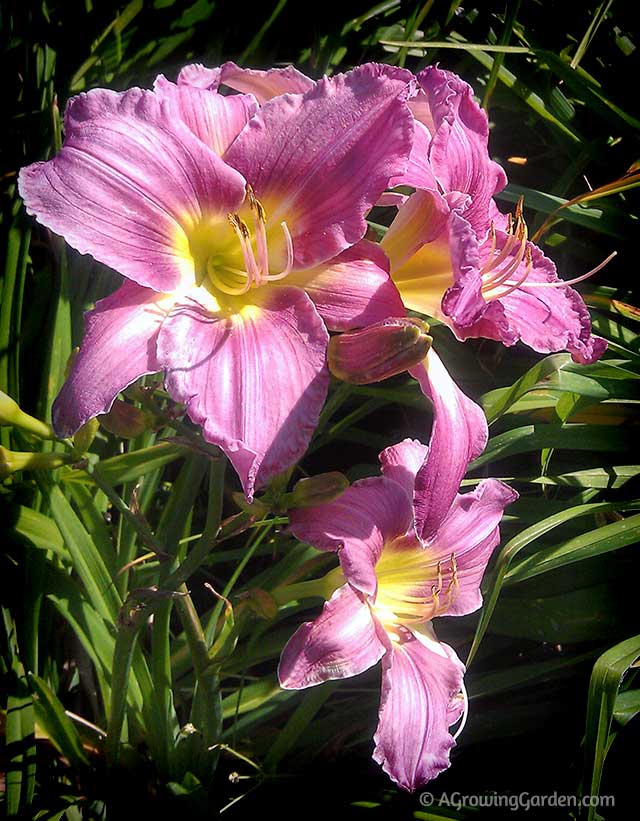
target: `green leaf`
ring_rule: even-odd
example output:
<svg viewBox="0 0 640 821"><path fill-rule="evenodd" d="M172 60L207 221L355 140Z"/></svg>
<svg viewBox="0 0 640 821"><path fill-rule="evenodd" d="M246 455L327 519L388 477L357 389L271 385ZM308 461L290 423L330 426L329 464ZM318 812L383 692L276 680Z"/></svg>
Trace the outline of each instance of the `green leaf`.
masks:
<svg viewBox="0 0 640 821"><path fill-rule="evenodd" d="M624 504L606 503L586 503L573 506L568 509L560 511L535 523L518 534L504 545L498 555L494 566L487 577L485 601L481 613L467 661L467 667L475 655L493 614L508 570L512 561L521 550L548 532L576 518L598 512L606 512L624 508Z"/></svg>
<svg viewBox="0 0 640 821"><path fill-rule="evenodd" d="M29 677L30 682L38 697L34 701L36 719L40 727L61 754L67 758L74 767L79 768L87 767L89 763L86 755L83 749L81 739L75 726L66 714L63 705L44 680L32 673Z"/></svg>
<svg viewBox="0 0 640 821"><path fill-rule="evenodd" d="M535 389L545 379L570 363L571 359L569 354L561 353L546 357L531 368L510 387L497 389L483 395L481 399L481 403L489 423L494 421L507 412L515 403L519 399L528 392Z"/></svg>
<svg viewBox="0 0 640 821"><path fill-rule="evenodd" d="M625 725L640 712L640 689L633 689L618 693L615 701L613 717L621 726Z"/></svg>
<svg viewBox="0 0 640 821"><path fill-rule="evenodd" d="M486 449L482 455L469 464L469 470L474 470L492 462L519 454L546 448L597 451L624 451L633 449L634 437L632 431L616 426L605 425L597 426L585 424L542 424L524 426L506 432L490 439Z"/></svg>
<svg viewBox="0 0 640 821"><path fill-rule="evenodd" d="M527 478L514 476L502 477L502 481L509 482L524 482L541 485L611 489L616 489L623 486L629 481L640 474L640 465L619 465L610 467L592 468L559 474Z"/></svg>
<svg viewBox="0 0 640 821"><path fill-rule="evenodd" d="M30 541L35 547L45 550L50 550L58 555L68 563L71 559L70 554L66 548L60 532L55 523L48 517L30 508L17 506L17 519L13 523L13 530Z"/></svg>
<svg viewBox="0 0 640 821"><path fill-rule="evenodd" d="M589 687L585 739L585 775L583 781L583 793L596 796L599 792L605 758L611 743L611 726L620 684L625 674L640 659L640 634L615 646L603 654L596 662L593 668ZM590 806L587 821L592 821L595 817L595 806Z"/></svg>
<svg viewBox="0 0 640 821"><path fill-rule="evenodd" d="M183 446L167 442L162 442L153 446L110 458L100 462L101 474L108 483L116 486L139 478L184 456L189 450ZM93 481L86 471L76 469L67 471L60 471L59 478L66 483L79 483L87 485L93 484Z"/></svg>
<svg viewBox="0 0 640 821"><path fill-rule="evenodd" d="M246 685L238 692L234 692L222 699L222 717L226 719L249 712L258 708L284 693L275 679L270 676Z"/></svg>
<svg viewBox="0 0 640 821"><path fill-rule="evenodd" d="M265 759L264 766L267 771L275 769L280 761L294 748L297 741L311 721L322 707L335 688L334 684L326 683L321 686L313 688L305 693L300 704L291 716L271 747Z"/></svg>
<svg viewBox="0 0 640 821"><path fill-rule="evenodd" d="M621 548L640 540L640 513L628 518L604 526L580 535L559 545L543 549L522 560L510 569L505 576L505 584L519 582L565 565L570 564Z"/></svg>
<svg viewBox="0 0 640 821"><path fill-rule="evenodd" d="M63 539L71 555L74 569L78 574L87 592L89 600L97 613L108 622L115 623L122 603L103 557L64 496L58 487L52 487L49 496L51 511Z"/></svg>

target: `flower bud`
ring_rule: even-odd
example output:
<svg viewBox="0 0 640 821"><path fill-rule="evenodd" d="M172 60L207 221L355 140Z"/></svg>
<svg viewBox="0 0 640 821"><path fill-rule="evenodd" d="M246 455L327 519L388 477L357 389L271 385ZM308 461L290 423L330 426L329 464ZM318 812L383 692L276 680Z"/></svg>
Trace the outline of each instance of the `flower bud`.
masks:
<svg viewBox="0 0 640 821"><path fill-rule="evenodd" d="M50 426L24 412L14 400L2 391L0 391L0 426L15 426L42 439L56 439L55 434Z"/></svg>
<svg viewBox="0 0 640 821"><path fill-rule="evenodd" d="M89 449L97 433L100 424L97 418L91 418L80 427L73 437L73 442L76 456L85 454Z"/></svg>
<svg viewBox="0 0 640 821"><path fill-rule="evenodd" d="M5 478L17 471L22 470L52 470L67 464L70 462L70 458L67 454L52 453L15 452L0 446L0 480Z"/></svg>
<svg viewBox="0 0 640 821"><path fill-rule="evenodd" d="M328 356L329 367L334 376L346 382L357 384L366 384L380 381L400 373L414 366L424 359L432 344L432 339L428 334L429 326L420 319L406 317L387 319L358 331L346 333L332 337L329 343Z"/></svg>
<svg viewBox="0 0 640 821"><path fill-rule="evenodd" d="M109 432L119 437L128 439L137 437L152 426L153 421L148 413L124 401L116 399L109 412L99 417L100 424Z"/></svg>
<svg viewBox="0 0 640 821"><path fill-rule="evenodd" d="M286 508L299 508L315 506L335 500L349 487L349 480L342 473L334 471L299 480L290 493L286 495Z"/></svg>

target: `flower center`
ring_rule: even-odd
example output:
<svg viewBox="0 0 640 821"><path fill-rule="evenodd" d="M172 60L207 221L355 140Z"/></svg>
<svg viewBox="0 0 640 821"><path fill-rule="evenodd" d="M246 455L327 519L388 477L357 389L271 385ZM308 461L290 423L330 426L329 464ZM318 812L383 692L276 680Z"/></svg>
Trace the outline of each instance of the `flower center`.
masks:
<svg viewBox="0 0 640 821"><path fill-rule="evenodd" d="M280 227L284 236L284 246L286 261L283 268L278 273L271 273L266 214L264 207L256 197L251 186L246 184L247 197L245 201L250 215L251 226L237 213L227 213L227 222L235 239L218 231L206 241L207 248L204 254L200 254L199 271L196 284L210 288L214 293L221 293L233 296L241 296L250 290L287 277L293 268L293 241L286 222L281 222Z"/></svg>
<svg viewBox="0 0 640 821"><path fill-rule="evenodd" d="M427 621L446 612L451 605L458 587L457 566L454 552L447 560L434 560L429 550L420 546L398 547L391 544L384 549L376 567L378 582L378 592L372 607L377 617L392 634L394 626L416 624Z"/></svg>

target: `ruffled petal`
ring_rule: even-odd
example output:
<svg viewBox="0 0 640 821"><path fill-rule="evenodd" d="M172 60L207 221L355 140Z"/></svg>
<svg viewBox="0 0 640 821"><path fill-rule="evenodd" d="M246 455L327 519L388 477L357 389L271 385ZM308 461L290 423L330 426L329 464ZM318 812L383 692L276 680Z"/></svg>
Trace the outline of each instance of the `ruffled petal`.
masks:
<svg viewBox="0 0 640 821"><path fill-rule="evenodd" d="M393 650L383 657L382 691L378 725L374 738L376 745L373 758L396 783L405 790L412 791L436 776L450 765L450 750L456 744L448 728L459 714L457 697L462 687L464 667L451 648L408 631L404 641L393 643Z"/></svg>
<svg viewBox="0 0 640 821"><path fill-rule="evenodd" d="M324 505L290 511L290 530L297 538L323 550L337 550L344 575L353 587L370 596L375 596L377 589L375 566L386 543L402 536L412 527L412 511L410 498L398 483L383 477L376 477L357 481L336 500Z"/></svg>
<svg viewBox="0 0 640 821"><path fill-rule="evenodd" d="M414 139L407 167L404 173L390 180L389 187L403 185L410 186L419 190L439 191L439 186L429 161L429 148L431 140L431 136L427 128L417 120L414 124Z"/></svg>
<svg viewBox="0 0 640 821"><path fill-rule="evenodd" d="M480 482L473 492L457 495L449 513L440 526L428 549L434 560L449 562L452 554L455 558L457 582L446 615L465 615L478 609L482 603L480 584L490 557L500 538L499 525L506 506L518 499L518 493L506 484L494 479L487 479Z"/></svg>
<svg viewBox="0 0 640 821"><path fill-rule="evenodd" d="M429 66L417 75L418 82L427 97L435 130L429 148L429 161L435 175L445 192L455 191L470 194L472 199L462 215L471 225L479 239L483 239L489 228L489 210L493 195L503 189L507 182L505 171L488 157L488 139L489 131L486 113L475 103L471 87L454 74L442 70L435 66Z"/></svg>
<svg viewBox="0 0 640 821"><path fill-rule="evenodd" d="M428 448L417 440L407 439L382 451L379 455L382 472L386 477L399 483L413 500L416 477L427 456Z"/></svg>
<svg viewBox="0 0 640 821"><path fill-rule="evenodd" d="M322 613L316 620L304 623L296 632L283 649L278 669L279 684L285 689L300 689L322 683L329 680L347 678L360 674L378 662L388 649L378 636L379 629L368 605L359 594L347 584L336 590L329 601L325 603Z"/></svg>
<svg viewBox="0 0 640 821"><path fill-rule="evenodd" d="M320 80L312 90L303 95L284 95L268 101L254 117L226 154L224 158L244 175L265 207L268 223L275 226L285 220L293 237L295 268L304 269L327 261L363 238L367 227L365 216L385 189L389 179L405 169L411 146L413 123L406 101L411 74L368 63L346 74Z"/></svg>
<svg viewBox="0 0 640 821"><path fill-rule="evenodd" d="M208 68L199 63L186 65L179 72L177 79L177 84L216 91L220 85L221 67Z"/></svg>
<svg viewBox="0 0 640 821"><path fill-rule="evenodd" d="M470 461L480 455L487 443L488 429L486 418L482 409L462 392L451 378L435 351L431 349L423 363L410 370L411 375L419 381L423 393L433 402L433 424L427 457L417 475L415 484L414 505L418 535L425 541L431 540L447 515L455 498Z"/></svg>
<svg viewBox="0 0 640 821"><path fill-rule="evenodd" d="M159 99L165 103L173 116L182 120L192 132L219 156L223 155L258 108L257 102L253 96L241 94L229 96L224 96L215 92L184 84L176 85L161 75L155 80L154 89Z"/></svg>
<svg viewBox="0 0 640 821"><path fill-rule="evenodd" d="M220 82L237 91L254 95L261 105L275 97L286 93L295 94L302 94L313 89L315 84L313 80L305 75L294 67L290 65L283 68L274 68L266 70L244 69L230 61L223 64L220 71Z"/></svg>
<svg viewBox="0 0 640 821"><path fill-rule="evenodd" d="M130 282L125 282L116 292L97 302L95 308L85 314L85 335L68 377L53 405L52 416L54 430L59 437L69 437L86 421L109 410L118 393L141 376L161 370L156 354L156 341L161 323L166 318L168 296Z"/></svg>
<svg viewBox="0 0 640 821"><path fill-rule="evenodd" d="M333 259L317 267L292 274L286 279L286 283L302 287L310 296L328 328L334 331L345 331L369 325L391 316L400 316L404 314L404 308L396 287L389 277L389 263L383 251L372 242L362 240Z"/></svg>
<svg viewBox="0 0 640 821"><path fill-rule="evenodd" d="M233 315L219 310L213 299L211 305L202 303L201 289L179 300L164 324L158 339L158 358L166 372L166 388L175 400L185 403L191 420L202 426L205 439L220 446L236 469L248 499L252 499L255 486L263 486L271 477L294 464L304 453L316 424L327 393L329 376L326 364L327 332L312 303L301 290L271 288L258 304L248 305Z"/></svg>
<svg viewBox="0 0 640 821"><path fill-rule="evenodd" d="M88 253L133 280L161 292L173 291L183 280L194 281L194 268L187 233L205 218L223 218L243 201L245 184L243 178L196 138L184 124L172 117L153 93L135 88L122 93L98 89L78 96L69 101L65 117L66 138L62 149L52 160L23 167L19 177L19 189L29 211L44 225L62 236L81 253Z"/></svg>

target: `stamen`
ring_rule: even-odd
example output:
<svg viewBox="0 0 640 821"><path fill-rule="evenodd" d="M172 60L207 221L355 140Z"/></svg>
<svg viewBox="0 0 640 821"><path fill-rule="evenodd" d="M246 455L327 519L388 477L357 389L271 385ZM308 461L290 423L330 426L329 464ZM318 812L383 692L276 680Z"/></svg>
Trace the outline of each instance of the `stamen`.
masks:
<svg viewBox="0 0 640 821"><path fill-rule="evenodd" d="M495 269L498 266L507 258L516 242L516 237L512 234L510 232L503 247L496 257L491 258L495 252L495 246L492 242L492 248L491 255L481 270L479 274L484 275Z"/></svg>
<svg viewBox="0 0 640 821"><path fill-rule="evenodd" d="M506 280L499 284L507 287L501 292L494 294L490 299L500 299L512 292L523 285L527 279L532 269L532 262L531 253L527 247L526 260L526 265L524 273L516 283L508 283Z"/></svg>
<svg viewBox="0 0 640 821"><path fill-rule="evenodd" d="M501 252L497 258L493 261L489 267L485 266L480 272L483 277L483 282L481 287L483 292L491 290L504 283L512 273L516 271L525 256L527 248L527 232L526 225L520 223L517 228L518 239L514 235L510 235ZM507 258L517 241L521 244L514 259L505 267L501 270L495 270L495 273L489 276L484 275L489 271L495 269Z"/></svg>
<svg viewBox="0 0 640 821"><path fill-rule="evenodd" d="M266 214L262 205L256 197L251 185L247 183L246 188L249 205L252 212L256 236L257 256L257 266L258 276L255 284L260 285L267 281L269 270L268 249L266 231Z"/></svg>
<svg viewBox="0 0 640 821"><path fill-rule="evenodd" d="M285 236L287 252L287 261L284 269L279 274L273 275L269 275L266 277L267 281L275 281L283 279L289 275L293 267L294 257L293 243L291 235L286 222L282 221L280 225Z"/></svg>
<svg viewBox="0 0 640 821"><path fill-rule="evenodd" d="M559 280L555 282L543 282L527 283L527 287L554 287L569 286L585 280L589 278L601 270L617 255L617 251L613 251L607 258L594 268L588 272L578 277L568 280Z"/></svg>
<svg viewBox="0 0 640 821"><path fill-rule="evenodd" d="M245 223L241 220L237 214L229 214L228 219L236 234L240 243L244 263L245 263L247 279L247 285L243 293L250 289L253 284L258 284L261 280L260 273L258 268L250 241L250 233L248 228Z"/></svg>

